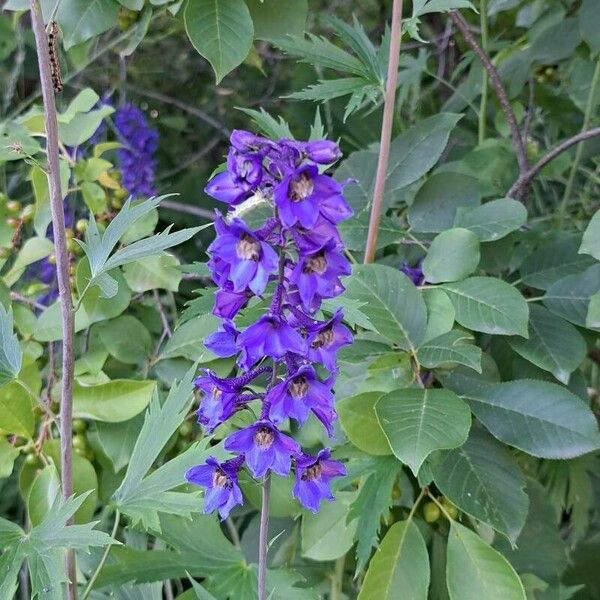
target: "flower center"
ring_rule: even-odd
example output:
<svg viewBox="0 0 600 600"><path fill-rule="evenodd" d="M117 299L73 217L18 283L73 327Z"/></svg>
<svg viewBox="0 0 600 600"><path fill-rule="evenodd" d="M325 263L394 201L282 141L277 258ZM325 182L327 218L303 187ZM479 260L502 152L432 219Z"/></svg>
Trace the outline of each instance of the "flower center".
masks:
<svg viewBox="0 0 600 600"><path fill-rule="evenodd" d="M288 390L291 396L295 399L305 396L308 390L309 386L307 380L303 375L292 380L288 386Z"/></svg>
<svg viewBox="0 0 600 600"><path fill-rule="evenodd" d="M334 339L334 334L332 329L333 328L329 327L320 331L311 345L312 348L319 348L330 345Z"/></svg>
<svg viewBox="0 0 600 600"><path fill-rule="evenodd" d="M243 234L240 238L236 245L236 253L239 258L247 260L258 261L260 256L260 243L246 234Z"/></svg>
<svg viewBox="0 0 600 600"><path fill-rule="evenodd" d="M305 274L314 273L321 275L326 271L327 267L327 261L325 257L324 253L321 252L308 258L304 264L303 271Z"/></svg>
<svg viewBox="0 0 600 600"><path fill-rule="evenodd" d="M257 446L264 449L269 448L272 444L274 440L274 434L270 428L266 427L260 427L256 432L254 436L254 441Z"/></svg>
<svg viewBox="0 0 600 600"><path fill-rule="evenodd" d="M230 479L223 471L219 469L215 469L212 482L214 487L219 487L228 489L232 487Z"/></svg>
<svg viewBox="0 0 600 600"><path fill-rule="evenodd" d="M313 465L307 468L300 478L304 481L309 481L320 478L322 472L322 468L319 462L318 462Z"/></svg>
<svg viewBox="0 0 600 600"><path fill-rule="evenodd" d="M211 394L211 399L215 401L219 399L220 398L222 394L222 390L221 390L215 386L216 387L213 387Z"/></svg>
<svg viewBox="0 0 600 600"><path fill-rule="evenodd" d="M313 182L306 173L302 173L301 175L293 179L290 186L290 200L293 202L299 202L311 196L313 192L314 186Z"/></svg>

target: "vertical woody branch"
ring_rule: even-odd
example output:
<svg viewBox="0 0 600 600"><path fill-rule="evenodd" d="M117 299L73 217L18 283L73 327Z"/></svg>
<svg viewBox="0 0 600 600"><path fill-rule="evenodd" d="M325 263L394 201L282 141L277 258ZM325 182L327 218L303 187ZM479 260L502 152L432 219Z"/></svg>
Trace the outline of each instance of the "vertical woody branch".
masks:
<svg viewBox="0 0 600 600"><path fill-rule="evenodd" d="M44 108L45 117L47 164L50 203L54 238L58 286L61 309L62 339L62 377L60 413L61 461L61 479L63 498L69 498L73 492L72 467L72 397L73 375L73 341L74 319L69 276L69 262L66 243L64 210L60 187L58 131L57 117L47 37L43 21L39 0L31 0L31 21L35 38ZM67 574L69 578L68 595L69 600L76 599L75 561L73 552L68 552L66 562Z"/></svg>
<svg viewBox="0 0 600 600"><path fill-rule="evenodd" d="M371 212L364 258L364 264L373 262L377 247L377 242L388 163L394 112L401 37L402 0L393 0L392 14L391 35L386 86L379 153Z"/></svg>

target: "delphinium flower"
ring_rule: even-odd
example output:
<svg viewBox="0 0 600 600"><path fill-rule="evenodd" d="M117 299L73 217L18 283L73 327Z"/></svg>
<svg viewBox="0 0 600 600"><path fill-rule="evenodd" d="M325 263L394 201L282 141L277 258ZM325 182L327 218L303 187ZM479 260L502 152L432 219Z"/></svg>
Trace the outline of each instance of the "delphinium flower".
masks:
<svg viewBox="0 0 600 600"><path fill-rule="evenodd" d="M424 282L424 276L421 265L422 261L419 261L416 265L412 267L407 263L403 262L400 267L400 271L409 277L415 286L421 286Z"/></svg>
<svg viewBox="0 0 600 600"><path fill-rule="evenodd" d="M119 140L123 145L117 152L122 178L122 185L132 197L149 197L155 195L154 178L155 161L154 156L158 143L158 135L157 131L149 127L146 119L141 110L131 104L125 104L117 109L114 120Z"/></svg>
<svg viewBox="0 0 600 600"><path fill-rule="evenodd" d="M322 500L333 500L331 481L346 474L343 464L330 458L330 449L323 449L315 456L305 452L288 431L289 422L301 427L313 414L331 437L336 416L333 390L337 374L336 355L338 349L352 342L351 332L344 326L341 309L327 319L320 313L321 301L344 293L343 278L351 272L336 225L353 214L343 195L343 185L324 173L326 167L341 158L338 145L325 140L306 142L285 139L275 142L245 131L233 131L226 169L209 181L205 192L239 212L236 207L251 197L268 202L274 212L260 227L252 228L234 214L215 217L216 238L208 248L211 277L217 286L213 313L222 320L219 329L204 342L218 357L235 357L237 374L225 379L204 368L195 383L200 395L198 421L209 434L239 411L246 410L254 421L224 438L224 449L234 454L234 458L220 463L213 458L187 472L187 481L206 488L205 513L218 509L223 519L242 499L237 482L238 471L245 467L256 480L274 474L284 477L295 474L294 496L307 510L317 511ZM263 299L270 307L252 323L243 327L235 323L236 316L254 296Z"/></svg>

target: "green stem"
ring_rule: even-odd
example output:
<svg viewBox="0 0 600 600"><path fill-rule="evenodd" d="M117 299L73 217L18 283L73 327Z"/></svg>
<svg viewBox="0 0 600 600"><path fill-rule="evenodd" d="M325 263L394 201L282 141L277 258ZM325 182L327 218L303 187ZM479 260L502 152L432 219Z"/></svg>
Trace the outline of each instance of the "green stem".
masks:
<svg viewBox="0 0 600 600"><path fill-rule="evenodd" d="M89 580L85 589L80 600L86 600L90 594L99 575L107 560L112 544L110 544L105 549L100 561L97 566L92 576ZM119 509L116 509L113 528L111 534L111 538L115 537L118 530L120 519L120 513Z"/></svg>
<svg viewBox="0 0 600 600"><path fill-rule="evenodd" d="M486 121L488 90L488 77L484 68L482 75L482 88L479 113L478 144L482 144L486 136ZM488 46L488 31L487 8L487 0L480 0L480 14L481 36L481 43L483 51L487 54Z"/></svg>
<svg viewBox="0 0 600 600"><path fill-rule="evenodd" d="M567 206L572 193L575 178L577 174L583 151L583 144L579 144L576 150L574 160L564 192L558 215L559 222L562 226L566 214ZM595 106L595 99L599 81L600 81L600 55L597 60L589 92L585 109L583 125L581 131L586 131L589 127L593 114Z"/></svg>

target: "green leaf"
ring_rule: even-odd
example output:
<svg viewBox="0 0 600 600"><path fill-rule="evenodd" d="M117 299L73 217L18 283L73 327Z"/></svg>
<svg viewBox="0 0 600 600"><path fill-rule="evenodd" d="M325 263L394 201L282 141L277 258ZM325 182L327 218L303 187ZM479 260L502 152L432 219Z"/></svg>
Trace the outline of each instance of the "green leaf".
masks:
<svg viewBox="0 0 600 600"><path fill-rule="evenodd" d="M454 226L457 213L461 208L467 210L478 206L481 198L480 186L477 179L464 174L451 172L436 172L427 179L417 192L408 212L408 221L412 229L417 232L441 232Z"/></svg>
<svg viewBox="0 0 600 600"><path fill-rule="evenodd" d="M216 75L216 84L220 83L224 76L241 64L248 54L252 45L254 30L249 10L243 0L189 0L184 11L184 21L187 34L192 44L201 55L209 61Z"/></svg>
<svg viewBox="0 0 600 600"><path fill-rule="evenodd" d="M442 289L436 288L425 288L422 291L428 314L427 327L424 339L425 343L439 336L448 332L452 329L455 318L455 312L454 307L448 296Z"/></svg>
<svg viewBox="0 0 600 600"><path fill-rule="evenodd" d="M177 292L182 278L182 274L179 268L179 261L175 256L168 254L162 254L145 258L128 264L123 267L123 274L128 285L134 292L141 293L155 289L164 289Z"/></svg>
<svg viewBox="0 0 600 600"><path fill-rule="evenodd" d="M36 165L32 167L29 177L31 181L35 199L35 213L33 223L36 234L42 238L46 237L47 228L51 221L51 215L49 195L48 180L46 173ZM61 159L59 162L61 195L66 198L69 183L70 173L70 169L67 161Z"/></svg>
<svg viewBox="0 0 600 600"><path fill-rule="evenodd" d="M106 209L107 202L106 201L106 195L104 190L101 186L94 182L84 181L86 182L81 183L81 190L84 201L89 210L95 215L103 213Z"/></svg>
<svg viewBox="0 0 600 600"><path fill-rule="evenodd" d="M66 49L92 38L116 25L119 4L113 0L63 0L59 6L57 18L64 36L64 44Z"/></svg>
<svg viewBox="0 0 600 600"><path fill-rule="evenodd" d="M379 333L393 344L405 349L414 350L423 339L426 327L426 308L423 299L408 277L392 267L371 264L355 266L351 277L346 280L346 296L364 303L365 313Z"/></svg>
<svg viewBox="0 0 600 600"><path fill-rule="evenodd" d="M590 300L600 289L600 264L596 263L582 273L566 276L549 287L543 299L544 305L553 313L577 325L585 327Z"/></svg>
<svg viewBox="0 0 600 600"><path fill-rule="evenodd" d="M97 421L96 428L99 442L104 452L110 460L113 466L114 472L117 473L128 464L136 441L144 420L143 415L140 414L135 417L126 421L117 423L112 423Z"/></svg>
<svg viewBox="0 0 600 600"><path fill-rule="evenodd" d="M0 429L7 433L15 434L30 439L34 434L36 420L33 413L34 401L32 397L16 382L11 382L0 389Z"/></svg>
<svg viewBox="0 0 600 600"><path fill-rule="evenodd" d="M392 600L401 598L408 600L426 600L428 596L430 573L428 554L425 542L417 526L410 520L395 523L389 530L383 540L378 550L372 559L363 584L358 596L358 600Z"/></svg>
<svg viewBox="0 0 600 600"><path fill-rule="evenodd" d="M448 540L446 574L448 591L451 600L481 600L485 598L502 598L502 600L526 600L525 591L518 575L508 561L499 553L488 545L477 535L459 523L452 521Z"/></svg>
<svg viewBox="0 0 600 600"><path fill-rule="evenodd" d="M524 525L528 510L528 495L523 491L525 480L518 465L504 446L497 441L481 428L473 427L464 445L456 449L437 452L430 458L429 463L436 486L457 507L471 516L484 522L505 535L514 545Z"/></svg>
<svg viewBox="0 0 600 600"><path fill-rule="evenodd" d="M10 444L6 438L2 437L0 439L0 479L6 478L10 476L13 470L15 459L19 456L20 452L19 449Z"/></svg>
<svg viewBox="0 0 600 600"><path fill-rule="evenodd" d="M254 26L254 38L271 40L292 35L300 35L304 33L308 11L308 0L290 0L286 3L285 10L281 10L278 0L245 0Z"/></svg>
<svg viewBox="0 0 600 600"><path fill-rule="evenodd" d="M450 368L457 364L462 364L481 373L481 359L482 353L480 348L473 344L473 337L467 333L459 330L453 330L424 343L419 349L417 353L417 357L421 365L427 368Z"/></svg>
<svg viewBox="0 0 600 600"><path fill-rule="evenodd" d="M4 276L4 282L10 287L16 283L23 274L27 266L52 254L54 250L54 246L50 240L44 237L31 237L23 245L9 271Z"/></svg>
<svg viewBox="0 0 600 600"><path fill-rule="evenodd" d="M500 383L490 383L462 379L444 382L469 403L474 414L496 438L537 457L559 459L572 458L600 448L600 437L593 413L581 399L560 385L548 382L526 379Z"/></svg>
<svg viewBox="0 0 600 600"><path fill-rule="evenodd" d="M477 10L469 0L415 0L413 3L413 11L412 16L417 17L436 12L445 12L462 8L469 8L475 11Z"/></svg>
<svg viewBox="0 0 600 600"><path fill-rule="evenodd" d="M0 303L0 386L4 385L17 377L21 369L22 363L22 354L18 339L13 329L13 317L11 308L7 312L2 303Z"/></svg>
<svg viewBox="0 0 600 600"><path fill-rule="evenodd" d="M579 249L579 253L588 254L600 261L600 209L594 215L588 225L583 235L581 245Z"/></svg>
<svg viewBox="0 0 600 600"><path fill-rule="evenodd" d="M27 495L27 505L28 517L31 523L34 527L42 522L54 505L57 498L60 493L60 480L56 469L52 463L41 470L34 480Z"/></svg>
<svg viewBox="0 0 600 600"><path fill-rule="evenodd" d="M277 120L261 107L259 111L246 108L238 107L238 110L251 117L252 121L259 131L263 133L267 137L273 139L287 138L288 139L295 139L290 130L288 123L280 115ZM263 206L267 207L266 202Z"/></svg>
<svg viewBox="0 0 600 600"><path fill-rule="evenodd" d="M368 212L363 211L347 221L340 223L339 230L346 245L350 250L363 251L366 243L370 217ZM398 225L390 218L382 214L378 230L377 245L377 249L396 243L403 237L403 233Z"/></svg>
<svg viewBox="0 0 600 600"><path fill-rule="evenodd" d="M600 329L600 291L591 296L588 307L588 312L586 318L586 328Z"/></svg>
<svg viewBox="0 0 600 600"><path fill-rule="evenodd" d="M455 308L457 322L470 329L492 334L515 335L527 336L527 325L529 313L527 303L518 290L507 283L498 279L486 277L472 277L463 281L445 284L443 288L450 298Z"/></svg>
<svg viewBox="0 0 600 600"><path fill-rule="evenodd" d="M85 385L75 382L73 389L73 410L75 418L83 418L115 423L129 420L142 411L149 404L156 386L156 381L151 381L116 379L109 382L93 385Z"/></svg>
<svg viewBox="0 0 600 600"><path fill-rule="evenodd" d="M443 152L451 132L462 116L450 113L441 113L419 122L402 133L393 140L390 149L390 156L386 178L384 202L386 206L398 199L399 191L418 180L434 166ZM335 178L339 181L354 179L359 183L345 187L344 195L357 214L362 210L368 210L372 202L378 156L376 147L372 150L355 152L342 163L335 173Z"/></svg>
<svg viewBox="0 0 600 600"><path fill-rule="evenodd" d="M206 337L216 331L219 322L217 318L209 314L189 320L182 324L174 331L172 336L165 345L160 355L161 360L178 357L183 357L192 360L205 363L215 359L217 357L203 345Z"/></svg>
<svg viewBox="0 0 600 600"><path fill-rule="evenodd" d="M452 228L441 233L434 238L422 264L423 272L427 281L433 283L457 281L463 279L474 271L479 263L480 257L478 237L468 229L458 228Z"/></svg>
<svg viewBox="0 0 600 600"><path fill-rule="evenodd" d="M382 523L387 517L393 501L392 494L395 483L402 465L394 456L377 459L371 472L365 477L355 501L351 504L347 519L348 521L357 520L357 527L356 531L357 545L356 551L357 563L355 571L359 573L363 570L370 557L372 549L378 545L380 528Z"/></svg>
<svg viewBox="0 0 600 600"><path fill-rule="evenodd" d="M392 453L389 443L377 419L375 408L376 402L383 396L385 392L368 392L337 401L336 408L342 429L354 445L365 453L376 455L388 455Z"/></svg>
<svg viewBox="0 0 600 600"><path fill-rule="evenodd" d="M342 556L352 547L357 525L357 521L346 522L350 504L355 497L355 493L343 492L337 492L335 501L322 503L319 512L315 514L305 512L302 517L302 557L320 561L334 560Z"/></svg>
<svg viewBox="0 0 600 600"><path fill-rule="evenodd" d="M444 389L420 389L408 388L390 392L378 400L375 406L377 417L392 449L396 457L411 468L412 472L416 475L427 456L435 450L454 448L463 444L467 438L471 422L471 416L468 406L452 392Z"/></svg>
<svg viewBox="0 0 600 600"><path fill-rule="evenodd" d="M479 207L458 209L455 220L455 226L462 227L471 231L483 242L497 241L521 227L527 221L527 211L523 204L511 199L505 198L488 202Z"/></svg>
<svg viewBox="0 0 600 600"><path fill-rule="evenodd" d="M580 273L595 263L591 257L578 254L578 249L580 245L580 236L570 236L544 244L524 259L520 269L520 273L525 284L538 289L547 290L562 278Z"/></svg>
<svg viewBox="0 0 600 600"><path fill-rule="evenodd" d="M587 346L584 339L574 326L554 315L544 307L534 304L530 308L529 339L509 338L507 341L516 352L540 368L550 372L560 381L566 385L569 381L570 375L583 361L587 353Z"/></svg>
<svg viewBox="0 0 600 600"><path fill-rule="evenodd" d="M597 33L600 29L600 8L595 0L583 0L581 7L578 14L579 20L579 28L581 36L590 48L592 54L598 54L600 51L600 41Z"/></svg>
<svg viewBox="0 0 600 600"><path fill-rule="evenodd" d="M24 157L20 152L17 152L12 149L15 145L21 147L25 153L32 156L38 153L41 149L39 142L31 136L28 130L22 125L13 121L0 123L0 162L20 160Z"/></svg>
<svg viewBox="0 0 600 600"><path fill-rule="evenodd" d="M183 421L191 405L193 387L192 382L196 368L193 366L181 381L172 386L166 399L161 407L156 392L150 404L142 427L132 453L131 459L122 483L113 495L114 502L125 512L133 513L138 520L144 515L153 522L157 519L152 513L156 513L157 500L162 492L159 487L158 492L144 491L144 479L160 452ZM157 475L164 469L185 459L185 453L145 478L148 480ZM141 510L135 506L143 505L146 498L151 502L150 506L154 506L154 511L146 506ZM185 470L182 464L181 469L177 468L180 483Z"/></svg>
<svg viewBox="0 0 600 600"><path fill-rule="evenodd" d="M123 315L114 319L96 326L95 330L98 334L102 343L108 352L118 360L126 364L137 364L142 362L147 359L152 343L152 339L149 331L139 320L132 316L128 315Z"/></svg>

